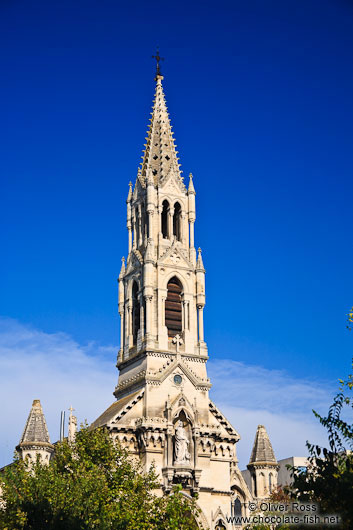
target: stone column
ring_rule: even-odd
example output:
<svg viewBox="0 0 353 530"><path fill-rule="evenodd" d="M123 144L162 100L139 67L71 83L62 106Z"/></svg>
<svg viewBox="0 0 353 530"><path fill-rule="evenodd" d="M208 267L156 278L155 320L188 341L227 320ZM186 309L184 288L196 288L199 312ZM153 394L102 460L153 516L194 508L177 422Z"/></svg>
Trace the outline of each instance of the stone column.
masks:
<svg viewBox="0 0 353 530"><path fill-rule="evenodd" d="M141 339L143 339L145 333L144 324L144 299L142 295L140 298L140 323Z"/></svg>
<svg viewBox="0 0 353 530"><path fill-rule="evenodd" d="M138 217L137 221L138 229L138 246L141 246L142 244L142 230L141 213L141 208L139 204L138 209Z"/></svg>
<svg viewBox="0 0 353 530"><path fill-rule="evenodd" d="M133 344L132 325L132 304L129 303L128 306L128 345L130 348Z"/></svg>
<svg viewBox="0 0 353 530"><path fill-rule="evenodd" d="M168 237L171 241L173 238L173 218L174 208L170 208L168 214Z"/></svg>
<svg viewBox="0 0 353 530"><path fill-rule="evenodd" d="M190 232L190 248L194 248L194 220L190 220L189 222Z"/></svg>
<svg viewBox="0 0 353 530"><path fill-rule="evenodd" d="M152 298L154 298L150 295L146 295L148 296L145 296L146 310L146 329L145 331L147 336L151 334L152 324Z"/></svg>
<svg viewBox="0 0 353 530"><path fill-rule="evenodd" d="M186 233L186 229L187 225L185 212L182 212L180 218L180 235L181 235L180 239L183 244L187 245L188 243L188 238Z"/></svg>
<svg viewBox="0 0 353 530"><path fill-rule="evenodd" d="M136 249L137 245L136 236L136 222L134 212L132 215L132 225L134 232L133 236L133 241L132 245L133 249Z"/></svg>
<svg viewBox="0 0 353 530"><path fill-rule="evenodd" d="M129 255L132 249L132 229L131 222L127 224L128 232L128 241Z"/></svg>
<svg viewBox="0 0 353 530"><path fill-rule="evenodd" d="M123 352L124 346L124 314L122 309L119 313L120 317L120 351Z"/></svg>
<svg viewBox="0 0 353 530"><path fill-rule="evenodd" d="M203 313L203 306L199 305L198 306L198 311L199 337L199 342L203 342L204 340L204 332Z"/></svg>
<svg viewBox="0 0 353 530"><path fill-rule="evenodd" d="M182 315L183 323L183 330L189 330L190 326L189 321L189 302L185 300L184 299L182 303L183 307L183 311Z"/></svg>

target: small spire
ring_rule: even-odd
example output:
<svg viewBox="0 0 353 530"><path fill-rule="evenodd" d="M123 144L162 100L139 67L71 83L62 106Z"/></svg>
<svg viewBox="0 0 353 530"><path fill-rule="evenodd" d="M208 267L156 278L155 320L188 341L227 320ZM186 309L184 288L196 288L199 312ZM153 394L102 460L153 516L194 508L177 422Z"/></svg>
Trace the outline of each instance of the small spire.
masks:
<svg viewBox="0 0 353 530"><path fill-rule="evenodd" d="M148 127L147 135L142 157L141 175L139 179L143 188L146 184L146 177L149 177L148 172L152 172L154 183L156 186L170 174L174 175L174 178L179 181L183 189L185 189L181 176L181 172L176 151L176 147L173 135L163 89L162 82L163 76L158 73L156 79L155 96L153 102L152 118Z"/></svg>
<svg viewBox="0 0 353 530"><path fill-rule="evenodd" d="M193 176L191 172L189 175L189 177L190 181L189 179L188 193L191 194L196 194L195 191L195 189L193 183Z"/></svg>
<svg viewBox="0 0 353 530"><path fill-rule="evenodd" d="M20 443L27 442L43 442L50 443L50 440L46 422L40 400L34 400L28 417L24 431L22 435Z"/></svg>
<svg viewBox="0 0 353 530"><path fill-rule="evenodd" d="M271 443L265 427L264 425L258 425L253 447L250 459L249 464L266 463L277 464L277 463Z"/></svg>
<svg viewBox="0 0 353 530"><path fill-rule="evenodd" d="M198 256L197 260L196 269L201 271L205 271L202 258L202 251L200 247L198 249Z"/></svg>
<svg viewBox="0 0 353 530"><path fill-rule="evenodd" d="M129 185L129 190L127 200L127 202L130 202L132 197L132 183L130 180Z"/></svg>
<svg viewBox="0 0 353 530"><path fill-rule="evenodd" d="M124 275L125 271L125 257L122 257L122 262L121 269L119 274L119 278L120 278Z"/></svg>

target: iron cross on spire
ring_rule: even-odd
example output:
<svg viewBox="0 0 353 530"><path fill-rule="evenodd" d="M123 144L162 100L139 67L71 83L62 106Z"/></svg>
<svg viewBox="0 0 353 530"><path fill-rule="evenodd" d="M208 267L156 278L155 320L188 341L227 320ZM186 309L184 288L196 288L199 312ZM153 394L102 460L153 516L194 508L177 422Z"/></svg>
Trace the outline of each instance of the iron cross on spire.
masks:
<svg viewBox="0 0 353 530"><path fill-rule="evenodd" d="M159 54L159 50L157 47L157 50L156 55L153 55L152 58L156 59L156 76L162 75L161 74L160 65L160 61L165 59L162 56L161 58Z"/></svg>

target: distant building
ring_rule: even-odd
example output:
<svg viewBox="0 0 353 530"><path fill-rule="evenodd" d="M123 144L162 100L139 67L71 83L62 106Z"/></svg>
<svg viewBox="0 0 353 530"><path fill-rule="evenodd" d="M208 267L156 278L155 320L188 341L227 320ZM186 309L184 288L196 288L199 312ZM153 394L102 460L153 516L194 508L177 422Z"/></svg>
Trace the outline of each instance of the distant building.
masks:
<svg viewBox="0 0 353 530"><path fill-rule="evenodd" d="M303 470L307 469L309 463L307 457L295 457L291 457L284 459L278 461L279 466L278 475L278 486L286 486L292 484L293 480L291 476L291 472L290 469L287 469L287 466L299 468Z"/></svg>

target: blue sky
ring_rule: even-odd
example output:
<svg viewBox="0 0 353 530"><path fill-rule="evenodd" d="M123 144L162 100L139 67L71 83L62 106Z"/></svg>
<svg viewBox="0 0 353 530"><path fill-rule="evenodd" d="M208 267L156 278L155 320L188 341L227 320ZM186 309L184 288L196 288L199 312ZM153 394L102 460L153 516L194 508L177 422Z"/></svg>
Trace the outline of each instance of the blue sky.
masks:
<svg viewBox="0 0 353 530"><path fill-rule="evenodd" d="M122 255L126 255L125 202L129 179L134 181L144 141L154 89L152 56L158 44L163 57L164 86L185 178L192 171L197 194L196 244L202 246L206 273L205 333L212 363L241 363L232 367L248 379L248 395L265 379L281 380L282 395L286 390L285 382L305 380L308 387L327 389L328 400L339 377L344 377L350 367L353 339L345 327L346 312L353 303L352 275L353 67L353 4L346 0L329 1L167 2L67 1L53 2L2 1L0 8L1 83L0 88L1 117L0 144L1 205L0 314L6 324L0 344L8 344L9 333L31 329L42 355L48 337L63 337L99 365L100 359L112 366L109 375L115 382L115 347L118 343L117 280ZM35 377L28 364L28 374L42 390L42 396L33 396L35 385L22 395L18 408L26 416L33 398L49 399L50 388L43 390L36 378L53 376L51 370ZM4 347L2 354L11 391L18 383L14 365L6 364L11 351ZM20 365L34 349L22 344L12 352ZM228 407L227 389L220 397L215 378L214 396ZM70 372L69 347L63 374ZM287 406L296 412L295 392ZM274 400L269 398L266 413L271 414ZM12 432L22 431L22 417ZM106 381L108 403L113 389ZM257 366L259 377L248 375ZM248 427L253 437L256 420ZM308 392L307 410L313 406Z"/></svg>

